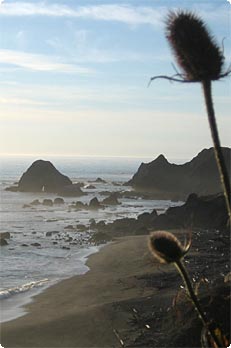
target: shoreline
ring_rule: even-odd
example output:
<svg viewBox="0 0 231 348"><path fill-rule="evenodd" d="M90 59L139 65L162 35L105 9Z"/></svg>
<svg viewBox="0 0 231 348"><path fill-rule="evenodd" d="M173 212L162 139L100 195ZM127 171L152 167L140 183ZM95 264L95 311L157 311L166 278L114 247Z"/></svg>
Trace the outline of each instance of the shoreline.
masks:
<svg viewBox="0 0 231 348"><path fill-rule="evenodd" d="M121 237L101 249L99 253L93 254L89 257L86 264L90 269L87 273L67 279L50 287L34 298L34 301L25 307L30 312L22 317L2 324L1 331L1 343L4 348L52 348L56 347L71 348L121 347L121 339L124 343L124 347L184 347L189 346L194 348L200 346L200 337L202 327L194 308L182 289L182 280L172 265L161 264L152 257L147 246L147 235ZM228 335L230 316L230 284L225 282L224 276L228 272L229 250L229 237L222 235L222 245L216 231L211 231L199 233L195 231L193 237L193 243L192 248L186 260L190 274L198 274L198 282L202 277L207 277L209 284L209 291L201 290L200 298L211 317L221 325ZM187 231L174 231L173 232L182 240ZM220 250L225 251L224 257L220 258Z"/></svg>
<svg viewBox="0 0 231 348"><path fill-rule="evenodd" d="M0 324L2 324L14 320L18 319L28 314L27 308L29 304L33 302L36 297L41 294L49 288L71 278L82 275L86 273L90 270L87 264L88 258L92 255L98 253L103 246L104 245L94 246L86 248L83 254L79 259L82 263L84 269L79 270L80 273L77 273L67 277L68 278L54 279L46 279L46 284L41 286L36 286L28 290L20 292L19 288L23 287L21 286L17 287L18 291L8 297L0 299L1 311ZM44 280L38 281L38 283L43 281ZM11 289L5 289L8 290L13 290Z"/></svg>
<svg viewBox="0 0 231 348"><path fill-rule="evenodd" d="M138 286L137 277L145 272L153 272L158 268L151 259L147 246L147 236L138 236L119 238L102 248L99 253L90 255L86 264L90 269L87 273L64 280L50 287L40 294L34 297L33 302L24 307L29 312L21 318L1 324L1 344L6 348L11 347L97 347L119 346L118 339L113 330L124 332L129 329L128 321L131 311L115 310L115 306L121 303L139 298L147 298L153 294L154 289L143 286L143 282Z"/></svg>

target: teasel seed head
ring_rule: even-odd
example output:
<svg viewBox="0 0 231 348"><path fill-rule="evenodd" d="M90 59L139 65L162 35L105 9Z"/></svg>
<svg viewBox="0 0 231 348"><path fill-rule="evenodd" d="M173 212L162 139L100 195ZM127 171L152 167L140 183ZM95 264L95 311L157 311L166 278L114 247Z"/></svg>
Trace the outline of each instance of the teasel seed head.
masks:
<svg viewBox="0 0 231 348"><path fill-rule="evenodd" d="M154 256L155 257L161 262L164 263L170 263L179 261L188 251L191 245L191 237L189 240L186 244L187 245L182 245L182 244L176 236L169 232L165 231L155 231L150 234L149 242L149 246L150 250Z"/></svg>
<svg viewBox="0 0 231 348"><path fill-rule="evenodd" d="M190 81L198 82L208 80L216 80L220 78L224 61L224 58L221 50L215 42L214 38L211 36L203 21L198 17L192 13L185 11L174 12L170 11L167 17L166 24L166 37L169 42L178 63L184 73L184 78Z"/></svg>

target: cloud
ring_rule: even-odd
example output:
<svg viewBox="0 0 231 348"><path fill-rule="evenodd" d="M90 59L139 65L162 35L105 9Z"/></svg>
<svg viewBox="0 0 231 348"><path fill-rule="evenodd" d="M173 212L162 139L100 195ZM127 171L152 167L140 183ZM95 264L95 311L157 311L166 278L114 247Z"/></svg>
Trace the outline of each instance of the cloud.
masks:
<svg viewBox="0 0 231 348"><path fill-rule="evenodd" d="M0 51L0 63L11 65L30 70L37 71L52 72L69 73L88 74L94 72L88 68L76 66L78 65L64 63L59 61L57 57L42 55L43 54L36 54L19 51L9 50L4 49Z"/></svg>
<svg viewBox="0 0 231 348"><path fill-rule="evenodd" d="M37 15L44 16L67 17L73 17L97 20L112 21L117 21L133 25L144 24L159 25L163 17L163 12L167 12L165 7L152 8L150 7L141 7L143 6L136 7L129 5L107 4L88 6L83 6L72 8L66 5L52 4L26 2L13 2L11 3L4 3L0 10L0 15L13 16L30 16Z"/></svg>

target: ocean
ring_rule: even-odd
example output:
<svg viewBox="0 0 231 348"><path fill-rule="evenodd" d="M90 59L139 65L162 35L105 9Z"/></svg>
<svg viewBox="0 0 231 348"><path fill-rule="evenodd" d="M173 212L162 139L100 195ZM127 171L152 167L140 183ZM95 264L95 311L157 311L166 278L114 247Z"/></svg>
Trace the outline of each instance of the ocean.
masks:
<svg viewBox="0 0 231 348"><path fill-rule="evenodd" d="M92 233L90 226L91 220L110 222L122 217L135 217L144 212L150 212L154 209L160 212L164 211L170 206L174 206L180 203L162 200L130 199L126 198L120 199L120 205L112 206L93 211L85 210L77 211L71 208L72 202L81 201L87 204L94 196L101 200L107 196L101 193L108 191L112 192L132 189L123 185L137 170L141 162L149 162L152 158L110 158L88 157L65 157L51 156L41 158L51 161L60 172L66 175L74 182L82 182L86 185L93 184L95 188L91 189L82 188L87 194L78 198L64 197L65 204L59 206L55 205L51 207L41 205L35 206L30 206L31 202L36 199L42 200L48 198L53 200L58 195L47 193L25 193L5 191L5 188L14 184L34 161L40 158L29 156L16 156L0 158L0 207L1 211L0 232L10 232L10 238L7 245L0 247L1 276L0 291L1 316L0 321L3 322L11 320L25 314L24 304L32 300L34 295L55 283L66 278L87 272L89 268L85 265L88 255L99 251L100 247L91 244L89 240ZM76 228L77 224L87 226L86 232ZM98 177L102 178L105 182L94 182ZM67 228L68 225L75 228Z"/></svg>

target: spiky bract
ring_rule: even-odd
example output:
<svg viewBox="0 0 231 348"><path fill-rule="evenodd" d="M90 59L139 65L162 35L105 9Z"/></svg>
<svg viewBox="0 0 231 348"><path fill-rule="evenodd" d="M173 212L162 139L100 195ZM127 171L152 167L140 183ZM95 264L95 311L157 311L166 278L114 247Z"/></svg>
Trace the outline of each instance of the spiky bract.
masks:
<svg viewBox="0 0 231 348"><path fill-rule="evenodd" d="M184 72L184 77L189 81L193 81L216 80L220 78L222 70L224 59L223 55L219 47L215 42L213 38L210 34L203 21L198 17L192 13L185 11L173 12L171 11L168 16L166 22L166 36L175 55L177 62Z"/></svg>
<svg viewBox="0 0 231 348"><path fill-rule="evenodd" d="M186 246L183 246L181 242L172 233L165 231L155 231L157 232L152 232L150 235L149 243L149 247L154 256L161 262L164 263L170 263L179 261L187 252L189 249L191 244L191 240Z"/></svg>

